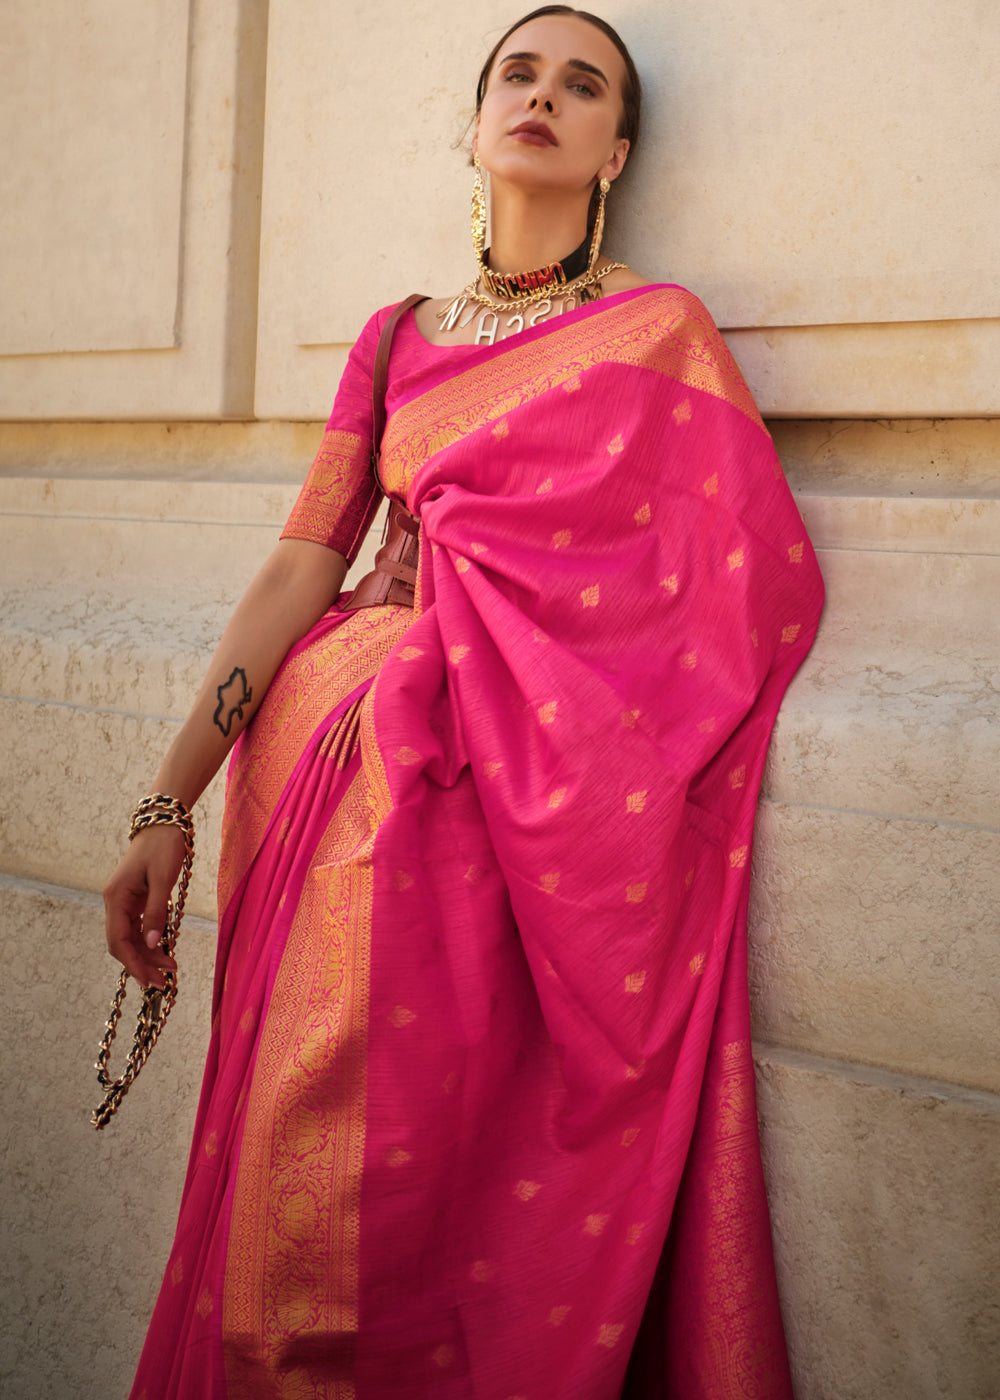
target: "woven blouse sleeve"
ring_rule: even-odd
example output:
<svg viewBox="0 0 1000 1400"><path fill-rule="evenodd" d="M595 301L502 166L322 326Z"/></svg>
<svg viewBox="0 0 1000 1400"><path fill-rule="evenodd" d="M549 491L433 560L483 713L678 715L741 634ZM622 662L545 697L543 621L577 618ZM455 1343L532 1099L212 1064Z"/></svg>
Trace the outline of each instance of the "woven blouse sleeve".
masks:
<svg viewBox="0 0 1000 1400"><path fill-rule="evenodd" d="M388 311L380 311L370 319L350 352L324 436L301 491L282 532L281 539L300 539L322 544L340 553L352 564L369 529L381 499L371 465L372 407L372 374L379 336Z"/></svg>

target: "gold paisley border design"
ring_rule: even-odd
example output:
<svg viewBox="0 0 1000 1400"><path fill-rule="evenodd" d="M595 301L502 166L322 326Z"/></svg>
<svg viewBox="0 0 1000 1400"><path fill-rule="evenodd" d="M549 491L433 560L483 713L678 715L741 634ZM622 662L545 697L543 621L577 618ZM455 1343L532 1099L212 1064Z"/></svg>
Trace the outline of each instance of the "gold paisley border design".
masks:
<svg viewBox="0 0 1000 1400"><path fill-rule="evenodd" d="M281 535L281 539L292 538L315 542L335 550L352 562L364 539L381 499L371 466L371 440L349 431L328 428Z"/></svg>
<svg viewBox="0 0 1000 1400"><path fill-rule="evenodd" d="M393 412L383 438L382 475L393 490L404 494L419 469L436 453L575 378L594 365L607 363L647 368L689 387L721 398L763 428L755 402L731 354L705 308L691 294L679 288L661 288L639 296L619 307L604 309L568 326L554 322L546 335L527 342L513 342L503 353L473 365Z"/></svg>
<svg viewBox="0 0 1000 1400"><path fill-rule="evenodd" d="M318 846L288 937L264 1025L246 1115L231 1220L223 1300L223 1329L227 1347L227 1378L232 1392L248 1400L354 1400L352 1336L358 1332L360 1217L366 1127L367 1045L375 829L370 821L365 778L360 766ZM325 1351L322 1379L317 1378L310 1337ZM341 1357L330 1356L330 1337L344 1339Z"/></svg>
<svg viewBox="0 0 1000 1400"><path fill-rule="evenodd" d="M334 630L289 659L269 689L248 730L241 751L230 767L219 874L219 908L222 915L260 846L277 803L304 748L335 704L378 673L379 668L413 621L412 610L395 604L351 612Z"/></svg>

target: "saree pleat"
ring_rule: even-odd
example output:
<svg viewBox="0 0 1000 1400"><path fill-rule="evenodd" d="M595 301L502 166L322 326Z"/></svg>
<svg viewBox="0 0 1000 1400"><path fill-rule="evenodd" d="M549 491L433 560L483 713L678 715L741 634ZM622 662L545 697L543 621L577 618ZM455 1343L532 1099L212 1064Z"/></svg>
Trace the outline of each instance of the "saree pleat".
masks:
<svg viewBox="0 0 1000 1400"><path fill-rule="evenodd" d="M404 320L393 349L382 465L386 486L422 520L416 609L334 610L287 659L231 766L220 898L223 913L212 1054L171 1270L202 1239L183 1307L161 1301L139 1377L153 1395L416 1400L618 1400L786 1399L790 1397L756 1130L746 982L746 913L755 804L776 709L816 630L823 592L810 545L748 391L703 306L680 288L656 287L602 301L490 348L437 349ZM325 441L285 533L347 548L370 513L363 426L379 313L355 347ZM180 1339L174 1388L152 1385L169 1326Z"/></svg>

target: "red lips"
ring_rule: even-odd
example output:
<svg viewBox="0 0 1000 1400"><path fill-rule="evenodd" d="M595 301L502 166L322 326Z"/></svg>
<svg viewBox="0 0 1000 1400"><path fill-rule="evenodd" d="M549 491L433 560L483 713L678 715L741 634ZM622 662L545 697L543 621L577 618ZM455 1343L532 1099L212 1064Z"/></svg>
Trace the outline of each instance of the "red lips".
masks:
<svg viewBox="0 0 1000 1400"><path fill-rule="evenodd" d="M526 121L512 129L508 134L512 136L532 137L537 138L537 144L549 144L555 146L559 144L553 132L545 124L531 121Z"/></svg>

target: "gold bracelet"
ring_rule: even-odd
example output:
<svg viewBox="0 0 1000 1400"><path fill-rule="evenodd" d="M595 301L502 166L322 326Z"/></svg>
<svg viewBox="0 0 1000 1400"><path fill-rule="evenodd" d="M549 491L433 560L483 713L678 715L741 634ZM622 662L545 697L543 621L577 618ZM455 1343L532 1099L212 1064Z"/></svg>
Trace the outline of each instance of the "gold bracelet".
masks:
<svg viewBox="0 0 1000 1400"><path fill-rule="evenodd" d="M99 1130L111 1120L155 1045L177 996L177 978L175 972L165 971L166 988L144 987L132 1044L124 1071L119 1078L111 1080L107 1067L126 995L129 974L122 968L95 1066L100 1087L105 1091L104 1099L91 1116L92 1125ZM129 831L130 842L141 831L152 825L165 824L177 826L184 834L185 850L176 899L168 901L166 925L159 946L165 952L172 955L177 938L192 870L194 850L194 824L190 811L180 802L160 792L142 798L132 814Z"/></svg>

